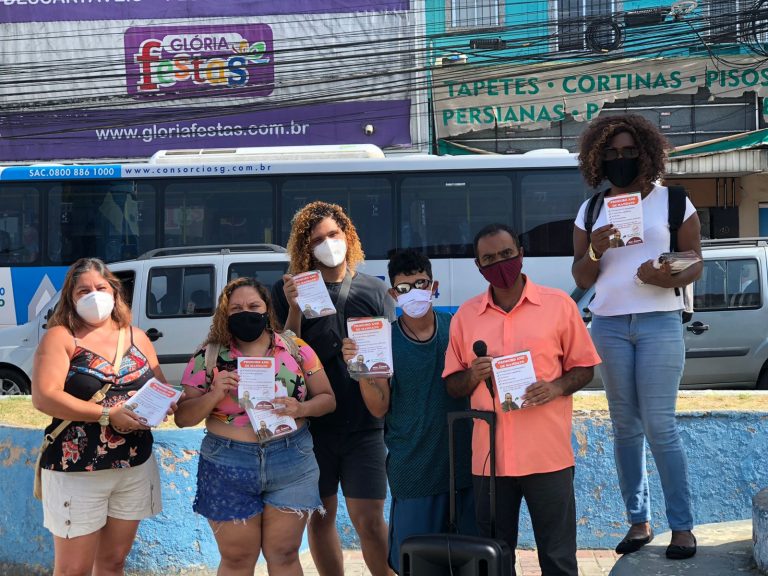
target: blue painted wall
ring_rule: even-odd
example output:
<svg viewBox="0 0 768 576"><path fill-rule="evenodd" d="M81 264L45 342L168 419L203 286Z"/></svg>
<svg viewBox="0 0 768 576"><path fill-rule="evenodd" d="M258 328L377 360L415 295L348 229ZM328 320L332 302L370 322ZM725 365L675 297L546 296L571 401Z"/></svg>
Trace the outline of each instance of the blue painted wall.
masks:
<svg viewBox="0 0 768 576"><path fill-rule="evenodd" d="M751 518L751 497L768 484L768 466L764 463L768 449L768 413L724 413L685 413L677 418L689 459L697 523L704 523ZM218 560L216 546L206 521L192 512L197 462L197 450L204 432L197 430L157 430L155 449L162 475L164 512L156 518L142 523L134 550L129 558L129 569L134 572L173 574L182 569L216 567ZM42 573L52 565L52 537L42 526L41 504L32 498L33 466L41 436L40 431L0 426L0 485L4 489L0 501L0 572L12 565L24 565L23 574ZM613 448L610 422L603 413L575 415L573 445L577 456L576 485L579 548L613 548L626 529L613 461ZM650 471L654 529L666 530L661 489L651 458ZM341 506L339 512L339 529L344 547L351 548L358 544L345 509ZM521 547L531 547L533 543L530 521L525 510L521 522Z"/></svg>

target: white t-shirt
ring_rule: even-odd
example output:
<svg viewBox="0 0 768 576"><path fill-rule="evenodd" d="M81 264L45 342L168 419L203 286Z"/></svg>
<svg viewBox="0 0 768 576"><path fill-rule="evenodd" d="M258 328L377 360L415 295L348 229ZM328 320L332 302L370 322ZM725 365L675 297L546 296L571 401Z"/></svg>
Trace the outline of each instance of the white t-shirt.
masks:
<svg viewBox="0 0 768 576"><path fill-rule="evenodd" d="M682 289L678 297L674 290L647 284L638 285L635 281L634 277L640 265L649 260L657 258L661 253L668 252L670 247L670 234L668 222L668 188L656 184L652 191L642 200L644 235L644 243L605 250L599 264L600 269L595 286L595 297L588 307L595 315L608 316L659 311L671 311L683 309ZM580 208L574 225L585 231L585 213L589 200L586 200ZM607 224L606 208L602 206L593 230ZM695 212L693 204L686 197L686 207L683 221L687 221Z"/></svg>

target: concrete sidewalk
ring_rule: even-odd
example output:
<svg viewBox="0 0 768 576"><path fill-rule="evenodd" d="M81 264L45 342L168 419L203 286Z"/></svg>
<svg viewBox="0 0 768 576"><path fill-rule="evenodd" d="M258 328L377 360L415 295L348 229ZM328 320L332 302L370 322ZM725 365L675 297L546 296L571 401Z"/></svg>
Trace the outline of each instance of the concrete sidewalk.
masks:
<svg viewBox="0 0 768 576"><path fill-rule="evenodd" d="M697 539L697 553L693 558L686 560L668 560L664 555L671 536L669 532L656 536L653 542L635 553L625 556L617 563L610 575L615 576L731 576L739 575L757 576L758 572L753 561L752 538L752 520L737 521L699 525L693 529Z"/></svg>
<svg viewBox="0 0 768 576"><path fill-rule="evenodd" d="M579 576L608 576L618 557L613 551L605 550L579 550L577 554L579 569ZM516 576L542 576L535 550L516 550ZM345 564L344 576L370 576L360 551L352 550L345 550L344 554ZM301 555L302 564L305 576L319 576L308 551ZM266 564L260 564L256 572L256 576L267 576Z"/></svg>

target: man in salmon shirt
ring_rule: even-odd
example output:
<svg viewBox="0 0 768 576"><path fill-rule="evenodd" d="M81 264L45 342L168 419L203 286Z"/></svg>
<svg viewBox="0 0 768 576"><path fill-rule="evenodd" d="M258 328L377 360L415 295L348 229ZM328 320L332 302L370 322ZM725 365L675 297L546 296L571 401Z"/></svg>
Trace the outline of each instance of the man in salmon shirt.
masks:
<svg viewBox="0 0 768 576"><path fill-rule="evenodd" d="M543 576L577 576L574 482L574 456L571 445L572 394L584 387L593 377L593 368L600 361L576 305L565 292L535 284L522 273L523 250L514 231L504 224L490 224L475 236L474 250L479 271L490 284L488 290L464 303L453 318L443 374L449 394L455 397L470 396L472 409L491 410L496 412L497 538L505 540L514 552L517 542L520 504L524 497L530 513ZM526 351L530 352L537 381L526 389L521 410L502 411L498 390L493 382L493 398L485 381L492 378L492 358ZM473 458L472 468L478 527L482 535L490 537L489 467L489 426L478 420L474 427L472 446ZM476 357L472 347L478 340L487 344L487 356Z"/></svg>

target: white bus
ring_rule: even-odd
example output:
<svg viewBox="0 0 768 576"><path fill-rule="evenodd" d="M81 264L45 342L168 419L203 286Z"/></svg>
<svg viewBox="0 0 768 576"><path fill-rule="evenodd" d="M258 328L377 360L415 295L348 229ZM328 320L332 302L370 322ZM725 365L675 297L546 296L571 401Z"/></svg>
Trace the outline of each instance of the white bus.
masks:
<svg viewBox="0 0 768 576"><path fill-rule="evenodd" d="M97 256L108 262L129 259L156 248L198 245L273 243L286 245L293 213L310 201L320 200L342 204L356 225L366 254L365 271L385 278L387 253L393 248L412 247L424 251L433 261L434 276L441 281L438 307L453 310L485 286L473 262L473 236L485 224L500 221L519 231L525 251L524 270L536 281L570 291L574 286L570 271L572 252L572 222L581 202L592 193L578 172L576 157L563 151L544 151L511 156L384 156L379 149L368 145L216 150L185 150L160 152L145 163L76 165L35 165L0 168L0 325L24 324L60 286L67 266L81 256Z"/></svg>

